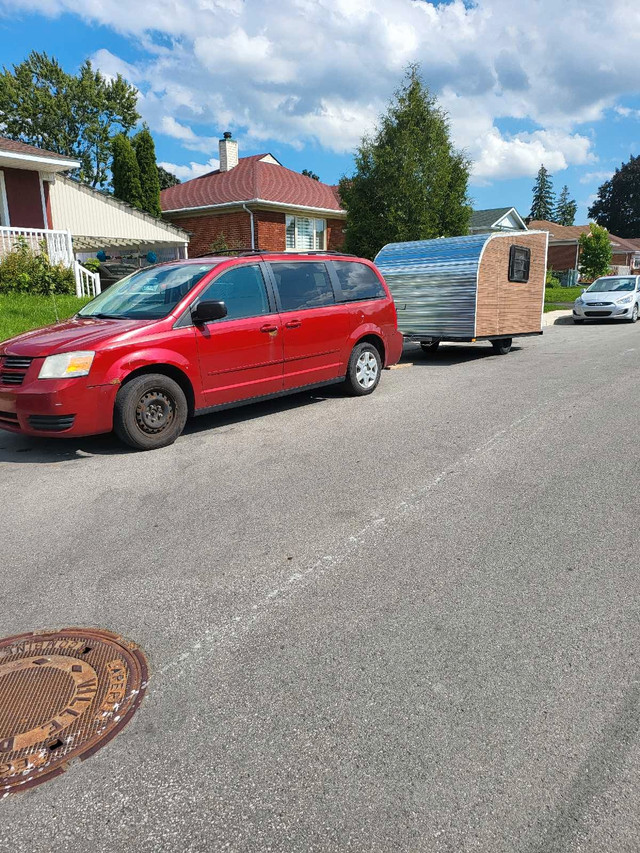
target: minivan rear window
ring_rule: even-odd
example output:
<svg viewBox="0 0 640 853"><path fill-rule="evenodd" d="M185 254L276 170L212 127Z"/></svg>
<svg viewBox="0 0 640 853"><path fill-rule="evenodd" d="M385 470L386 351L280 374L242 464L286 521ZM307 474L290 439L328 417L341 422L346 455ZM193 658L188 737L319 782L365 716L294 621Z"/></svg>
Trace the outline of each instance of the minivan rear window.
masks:
<svg viewBox="0 0 640 853"><path fill-rule="evenodd" d="M384 298L386 294L382 285L372 269L362 263L352 262L335 261L334 266L342 292L341 301L354 301L379 298Z"/></svg>
<svg viewBox="0 0 640 853"><path fill-rule="evenodd" d="M284 263L272 263L271 267L280 296L282 311L298 310L329 305L335 302L333 291L325 264L314 262L288 262Z"/></svg>

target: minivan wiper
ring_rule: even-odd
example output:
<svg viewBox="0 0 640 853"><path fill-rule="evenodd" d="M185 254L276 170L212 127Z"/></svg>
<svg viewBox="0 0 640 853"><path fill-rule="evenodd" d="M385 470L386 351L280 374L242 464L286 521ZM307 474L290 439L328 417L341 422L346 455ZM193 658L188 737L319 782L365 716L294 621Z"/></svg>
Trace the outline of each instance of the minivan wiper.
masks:
<svg viewBox="0 0 640 853"><path fill-rule="evenodd" d="M123 315L119 315L104 313L96 313L89 315L82 315L80 316L93 317L103 319L123 319Z"/></svg>

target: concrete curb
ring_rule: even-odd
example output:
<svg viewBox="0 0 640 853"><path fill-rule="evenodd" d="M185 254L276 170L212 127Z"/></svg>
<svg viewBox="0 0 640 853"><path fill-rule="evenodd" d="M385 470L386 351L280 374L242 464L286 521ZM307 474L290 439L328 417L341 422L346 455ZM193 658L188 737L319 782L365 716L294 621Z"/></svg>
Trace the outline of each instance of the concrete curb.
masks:
<svg viewBox="0 0 640 853"><path fill-rule="evenodd" d="M560 311L552 311L543 314L543 325L544 327L560 324L572 324L573 322L571 310L564 310Z"/></svg>

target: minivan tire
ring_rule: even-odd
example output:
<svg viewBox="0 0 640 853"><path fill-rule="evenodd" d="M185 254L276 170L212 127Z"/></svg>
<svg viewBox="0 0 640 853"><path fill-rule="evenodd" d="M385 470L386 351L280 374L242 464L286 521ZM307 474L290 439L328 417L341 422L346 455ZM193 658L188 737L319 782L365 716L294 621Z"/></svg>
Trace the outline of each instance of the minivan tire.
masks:
<svg viewBox="0 0 640 853"><path fill-rule="evenodd" d="M184 429L188 414L187 400L181 387L172 379L162 374L144 374L133 379L121 387L116 397L114 409L114 431L120 440L137 450L149 450L164 447L174 443Z"/></svg>
<svg viewBox="0 0 640 853"><path fill-rule="evenodd" d="M355 346L350 356L347 373L345 380L345 389L351 396L362 396L370 394L375 390L380 380L382 365L380 354L377 348L374 344L366 341Z"/></svg>

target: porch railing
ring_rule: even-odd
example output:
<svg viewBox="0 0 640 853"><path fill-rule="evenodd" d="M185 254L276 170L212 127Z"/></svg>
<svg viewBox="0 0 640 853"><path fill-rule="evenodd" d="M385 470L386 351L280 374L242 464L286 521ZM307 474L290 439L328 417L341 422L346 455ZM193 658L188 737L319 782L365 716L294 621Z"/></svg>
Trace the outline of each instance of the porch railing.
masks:
<svg viewBox="0 0 640 853"><path fill-rule="evenodd" d="M44 246L52 263L62 263L68 267L73 267L74 257L71 234L67 231L48 229L37 229L7 226L0 226L0 257L6 254L23 240L33 252L39 252Z"/></svg>
<svg viewBox="0 0 640 853"><path fill-rule="evenodd" d="M82 266L78 261L74 261L74 269L76 285L76 293L78 297L95 297L101 292L100 275L96 271L95 273Z"/></svg>

